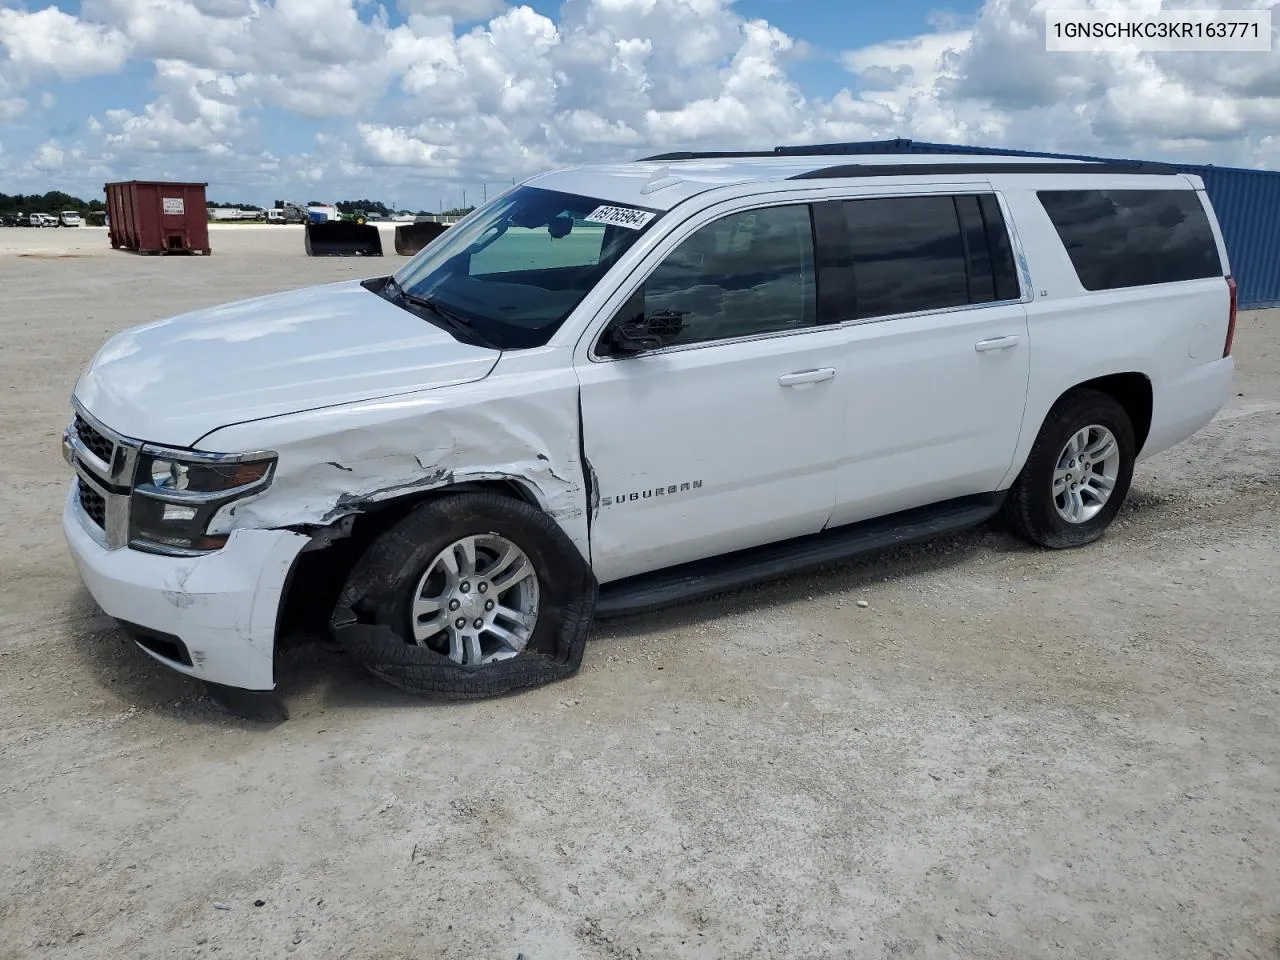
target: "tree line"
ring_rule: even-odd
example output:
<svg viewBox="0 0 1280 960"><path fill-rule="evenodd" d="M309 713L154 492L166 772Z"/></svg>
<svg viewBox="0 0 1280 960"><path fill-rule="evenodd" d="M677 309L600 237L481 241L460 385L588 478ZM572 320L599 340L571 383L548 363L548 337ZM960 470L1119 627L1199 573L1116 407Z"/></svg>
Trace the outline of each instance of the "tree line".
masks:
<svg viewBox="0 0 1280 960"><path fill-rule="evenodd" d="M0 215L12 216L20 214L41 213L57 214L63 211L74 210L84 216L105 211L105 202L101 199L84 200L61 191L50 191L43 194L17 194L11 195L0 192ZM342 214L353 214L359 211L372 214L391 216L398 212L380 201L361 199L336 202L336 207ZM262 209L254 204L210 201L207 205L213 208L249 210ZM440 215L459 216L469 213L473 206L440 211ZM421 216L434 215L430 211L418 210L414 213ZM309 201L308 205L321 205L321 201Z"/></svg>
<svg viewBox="0 0 1280 960"><path fill-rule="evenodd" d="M12 216L19 214L40 213L57 214L63 211L74 210L84 216L91 212L100 212L105 210L105 204L103 200L96 199L87 201L60 191L50 191L43 194L20 194L10 195L0 192L0 215Z"/></svg>

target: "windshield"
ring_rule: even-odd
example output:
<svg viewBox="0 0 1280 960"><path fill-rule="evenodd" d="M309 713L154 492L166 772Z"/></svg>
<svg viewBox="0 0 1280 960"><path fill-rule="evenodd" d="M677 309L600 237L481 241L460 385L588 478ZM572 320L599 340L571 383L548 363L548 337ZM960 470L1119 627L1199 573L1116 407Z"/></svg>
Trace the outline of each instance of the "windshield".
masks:
<svg viewBox="0 0 1280 960"><path fill-rule="evenodd" d="M422 315L435 323L442 312L473 328L478 338L502 350L543 346L615 261L660 217L658 211L609 204L600 199L530 187L516 187L474 212L466 221L450 228L393 276L408 301L430 301L435 312Z"/></svg>

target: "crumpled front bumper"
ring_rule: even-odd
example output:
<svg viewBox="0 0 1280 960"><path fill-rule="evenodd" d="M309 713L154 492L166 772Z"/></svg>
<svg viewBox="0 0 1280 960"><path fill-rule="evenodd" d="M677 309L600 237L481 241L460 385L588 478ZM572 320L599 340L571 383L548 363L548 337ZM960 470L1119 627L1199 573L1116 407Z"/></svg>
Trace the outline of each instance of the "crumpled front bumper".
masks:
<svg viewBox="0 0 1280 960"><path fill-rule="evenodd" d="M309 541L308 536L284 530L237 530L221 550L196 558L162 556L125 548L108 550L79 504L73 480L64 505L63 530L70 551L86 588L104 612L124 623L179 640L181 645L138 643L142 649L171 668L209 683L246 690L267 691L274 689L274 655L278 611L294 561Z"/></svg>

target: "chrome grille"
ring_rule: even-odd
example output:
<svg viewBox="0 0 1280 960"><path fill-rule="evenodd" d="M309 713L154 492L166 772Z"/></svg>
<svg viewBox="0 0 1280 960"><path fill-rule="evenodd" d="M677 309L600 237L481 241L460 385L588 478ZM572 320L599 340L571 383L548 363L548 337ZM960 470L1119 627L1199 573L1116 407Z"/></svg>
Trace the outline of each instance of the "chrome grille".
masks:
<svg viewBox="0 0 1280 960"><path fill-rule="evenodd" d="M111 440L104 436L77 413L75 419L75 428L76 434L85 447L105 464L111 464L114 448L114 444Z"/></svg>
<svg viewBox="0 0 1280 960"><path fill-rule="evenodd" d="M77 484L79 501L84 511L97 526L105 530L106 524L106 502L104 497L82 480L78 480Z"/></svg>
<svg viewBox="0 0 1280 960"><path fill-rule="evenodd" d="M77 408L73 419L63 434L64 455L77 474L76 499L85 518L85 526L98 537L108 550L126 547L129 537L131 492L134 472L141 443L121 436Z"/></svg>

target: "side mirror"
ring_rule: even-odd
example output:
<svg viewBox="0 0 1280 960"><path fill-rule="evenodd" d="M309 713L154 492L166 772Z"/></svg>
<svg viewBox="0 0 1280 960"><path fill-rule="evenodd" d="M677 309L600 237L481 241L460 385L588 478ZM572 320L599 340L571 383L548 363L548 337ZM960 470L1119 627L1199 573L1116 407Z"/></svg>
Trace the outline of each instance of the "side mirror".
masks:
<svg viewBox="0 0 1280 960"><path fill-rule="evenodd" d="M607 340L612 354L616 356L634 356L650 351L659 349L665 345L661 337L651 331L643 314L630 320L616 320L608 329Z"/></svg>
<svg viewBox="0 0 1280 960"><path fill-rule="evenodd" d="M606 330L603 340L611 355L622 357L634 356L662 348L674 342L682 331L685 311L663 310L646 313L644 290L642 286L631 297Z"/></svg>

